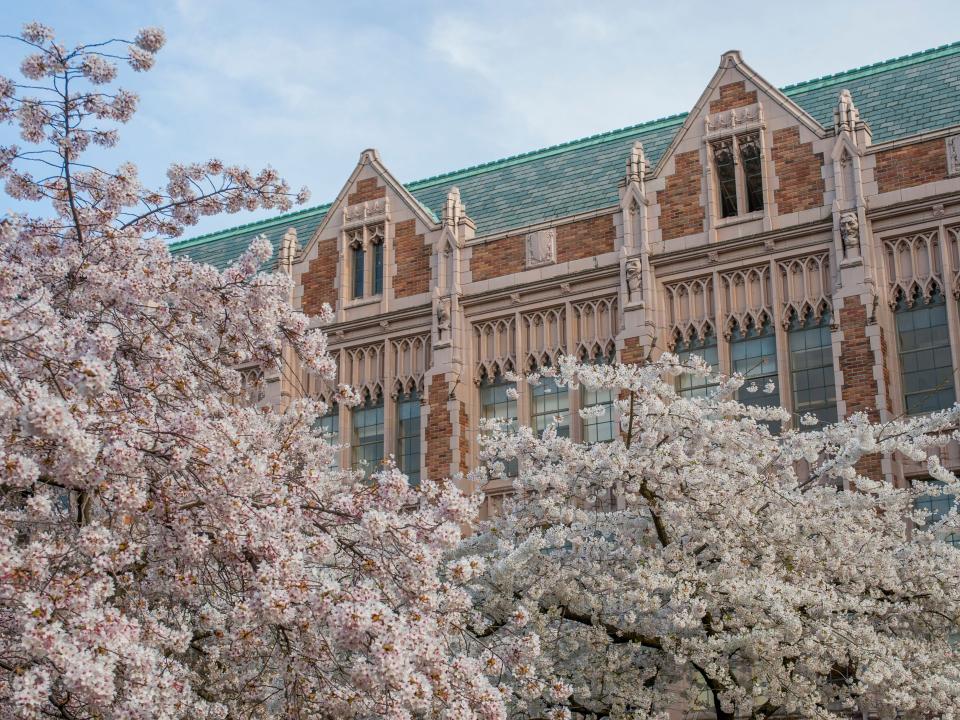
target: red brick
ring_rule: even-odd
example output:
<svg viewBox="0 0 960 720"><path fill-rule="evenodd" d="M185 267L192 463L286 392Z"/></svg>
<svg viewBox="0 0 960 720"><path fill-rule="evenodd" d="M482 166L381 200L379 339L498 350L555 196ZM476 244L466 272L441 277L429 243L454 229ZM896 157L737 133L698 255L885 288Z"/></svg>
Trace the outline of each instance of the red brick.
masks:
<svg viewBox="0 0 960 720"><path fill-rule="evenodd" d="M775 193L778 212L783 215L822 206L825 184L821 174L825 155L812 152L812 143L800 143L799 127L795 126L774 131L772 154L775 169L779 182L779 187Z"/></svg>
<svg viewBox="0 0 960 720"><path fill-rule="evenodd" d="M349 194L347 200L347 205L352 205L372 200L384 198L386 194L386 190L384 186L379 186L377 178L368 178L357 182L354 187L354 191Z"/></svg>
<svg viewBox="0 0 960 720"><path fill-rule="evenodd" d="M430 263L431 249L424 244L424 234L416 234L416 220L409 220L396 223L394 230L397 273L393 283L395 296L399 298L429 292L430 276Z"/></svg>
<svg viewBox="0 0 960 720"><path fill-rule="evenodd" d="M880 193L916 186L941 180L947 178L947 159L944 139L936 139L908 145L877 153L875 175Z"/></svg>
<svg viewBox="0 0 960 720"><path fill-rule="evenodd" d="M719 88L719 98L710 102L709 111L710 114L721 112L735 108L743 107L755 104L757 101L757 95L756 90L746 91L744 81L741 81L725 85Z"/></svg>
<svg viewBox="0 0 960 720"><path fill-rule="evenodd" d="M328 303L336 310L337 298L335 284L338 254L336 239L328 239L317 242L317 257L310 262L308 269L302 276L302 284L303 288L302 305L303 312L309 315L315 315L319 313L324 302Z"/></svg>
<svg viewBox="0 0 960 720"><path fill-rule="evenodd" d="M675 171L673 175L667 177L664 190L659 195L658 200L660 204L660 226L664 240L685 236L703 231L704 209L700 202L702 170L699 149L683 153L679 153L674 157Z"/></svg>

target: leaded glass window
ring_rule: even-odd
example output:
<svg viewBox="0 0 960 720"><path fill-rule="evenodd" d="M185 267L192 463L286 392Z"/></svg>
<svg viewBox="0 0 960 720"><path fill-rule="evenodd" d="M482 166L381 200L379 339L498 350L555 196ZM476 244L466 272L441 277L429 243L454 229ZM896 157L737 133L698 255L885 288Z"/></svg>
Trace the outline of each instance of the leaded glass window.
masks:
<svg viewBox="0 0 960 720"><path fill-rule="evenodd" d="M531 398L532 428L539 435L549 426L555 422L557 428L557 435L564 437L570 437L568 388L557 385L555 378L549 377L541 377L538 385L532 386Z"/></svg>
<svg viewBox="0 0 960 720"><path fill-rule="evenodd" d="M329 405L326 413L317 420L317 427L328 440L332 444L339 444L339 404L331 402Z"/></svg>
<svg viewBox="0 0 960 720"><path fill-rule="evenodd" d="M384 457L384 408L382 396L371 397L367 395L365 402L352 410L351 457L351 465L354 470L363 470L365 477L379 469Z"/></svg>
<svg viewBox="0 0 960 720"><path fill-rule="evenodd" d="M586 409L600 408L596 417L589 415L581 420L582 442L589 444L612 441L616 433L616 426L614 420L614 408L615 394L613 390L608 388L589 388L581 385L581 409ZM599 353L591 360L595 364L605 364L613 361L612 355L608 357Z"/></svg>
<svg viewBox="0 0 960 720"><path fill-rule="evenodd" d="M373 273L372 292L374 295L381 294L383 290L383 271L384 243L383 230L382 226L377 226L373 231L371 241L373 256Z"/></svg>
<svg viewBox="0 0 960 720"><path fill-rule="evenodd" d="M763 210L764 205L763 196L761 150L758 134L753 134L738 138L738 143L743 173L743 180L745 191L746 211L751 213Z"/></svg>
<svg viewBox="0 0 960 720"><path fill-rule="evenodd" d="M952 406L955 400L953 370L945 301L942 292L937 288L926 298L922 297L918 289L909 299L901 294L895 313L905 411L909 415L940 410Z"/></svg>
<svg viewBox="0 0 960 720"><path fill-rule="evenodd" d="M820 420L820 425L837 422L836 393L832 347L830 335L830 312L825 312L817 319L809 309L803 317L794 315L789 328L788 339L794 416L800 429L807 427L798 422L807 412L814 415Z"/></svg>
<svg viewBox="0 0 960 720"><path fill-rule="evenodd" d="M713 150L720 202L721 218L737 216L738 212L736 165L732 138L714 144Z"/></svg>
<svg viewBox="0 0 960 720"><path fill-rule="evenodd" d="M698 356L711 366L715 374L719 371L719 358L716 337L711 328L707 327L701 336L695 336L691 338L682 338L677 341L674 350L682 363L688 362L692 356ZM679 395L686 397L705 397L710 390L718 385L715 377L699 377L688 374L684 374L677 377L677 391Z"/></svg>
<svg viewBox="0 0 960 720"><path fill-rule="evenodd" d="M420 482L421 460L421 405L419 392L412 392L405 395L399 396L397 400L397 442L396 455L399 469L406 474L411 485L418 486Z"/></svg>
<svg viewBox="0 0 960 720"><path fill-rule="evenodd" d="M919 510L925 510L929 513L927 517L925 527L933 525L950 512L956 502L956 497L951 494L925 494L915 498L914 507ZM960 549L960 533L951 531L940 534L942 539ZM942 482L929 479L917 481L931 486L943 486Z"/></svg>
<svg viewBox="0 0 960 720"><path fill-rule="evenodd" d="M515 383L507 381L498 373L494 376L485 378L480 386L480 395L481 417L488 420L497 419L507 421L512 429L517 430L517 401L508 396L508 390L515 390ZM506 463L506 473L514 477L517 473L517 460L513 459Z"/></svg>
<svg viewBox="0 0 960 720"><path fill-rule="evenodd" d="M352 280L352 297L355 299L364 297L364 274L365 270L364 266L365 254L362 242L355 241L351 246Z"/></svg>
<svg viewBox="0 0 960 720"><path fill-rule="evenodd" d="M730 348L733 372L742 374L746 381L739 391L738 398L743 404L758 407L774 407L780 404L775 331L769 320L765 318L759 328L751 321L745 327L735 326L730 339ZM779 431L779 422L769 422L768 426L773 433ZM765 386L772 383L773 391L768 393ZM754 392L750 392L749 388L755 384L758 389Z"/></svg>

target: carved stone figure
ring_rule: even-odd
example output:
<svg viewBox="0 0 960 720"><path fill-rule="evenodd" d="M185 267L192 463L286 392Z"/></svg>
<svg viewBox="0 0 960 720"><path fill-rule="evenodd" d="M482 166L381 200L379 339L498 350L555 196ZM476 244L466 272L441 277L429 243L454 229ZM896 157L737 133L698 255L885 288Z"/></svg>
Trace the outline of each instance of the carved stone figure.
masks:
<svg viewBox="0 0 960 720"><path fill-rule="evenodd" d="M859 224L856 212L846 212L841 215L839 222L841 240L843 256L847 256L848 249L859 249Z"/></svg>
<svg viewBox="0 0 960 720"><path fill-rule="evenodd" d="M437 317L438 339L442 337L444 332L449 332L451 325L450 302L450 298L443 298L439 300L436 313Z"/></svg>
<svg viewBox="0 0 960 720"><path fill-rule="evenodd" d="M632 258L626 262L625 271L626 269L626 278L628 293L628 299L632 300L640 294L642 286L642 264L640 259L636 258Z"/></svg>

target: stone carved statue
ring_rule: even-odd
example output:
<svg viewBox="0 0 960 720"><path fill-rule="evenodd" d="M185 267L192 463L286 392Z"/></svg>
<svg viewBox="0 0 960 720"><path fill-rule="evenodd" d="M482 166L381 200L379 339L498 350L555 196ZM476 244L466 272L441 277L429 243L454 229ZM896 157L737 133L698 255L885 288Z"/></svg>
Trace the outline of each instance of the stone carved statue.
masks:
<svg viewBox="0 0 960 720"><path fill-rule="evenodd" d="M642 285L642 264L640 259L636 258L632 258L626 262L625 268L628 293L628 299L632 300L641 293Z"/></svg>
<svg viewBox="0 0 960 720"><path fill-rule="evenodd" d="M437 317L438 339L442 338L444 332L449 332L451 325L450 302L450 298L443 298L439 300L436 313Z"/></svg>
<svg viewBox="0 0 960 720"><path fill-rule="evenodd" d="M859 249L859 222L856 212L845 212L840 217L839 224L843 256L846 257L849 249Z"/></svg>

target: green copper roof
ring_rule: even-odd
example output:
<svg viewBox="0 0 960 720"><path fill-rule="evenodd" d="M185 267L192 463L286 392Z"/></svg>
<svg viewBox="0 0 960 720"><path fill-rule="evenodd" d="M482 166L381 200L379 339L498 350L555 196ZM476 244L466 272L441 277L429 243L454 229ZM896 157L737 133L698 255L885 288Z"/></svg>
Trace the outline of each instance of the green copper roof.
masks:
<svg viewBox="0 0 960 720"><path fill-rule="evenodd" d="M410 183L405 186L432 215L438 215L449 189L457 185L469 216L476 222L478 235L491 234L615 205L618 201L618 185L632 144L640 139L650 166L655 166L687 115L680 114L577 140ZM834 109L840 89L849 89L861 116L871 126L874 144L960 124L960 42L785 87L781 90L825 127L832 127ZM222 267L242 253L254 236L264 232L276 249L287 228L295 227L301 244L311 236L329 210L329 203L175 243L171 250Z"/></svg>

